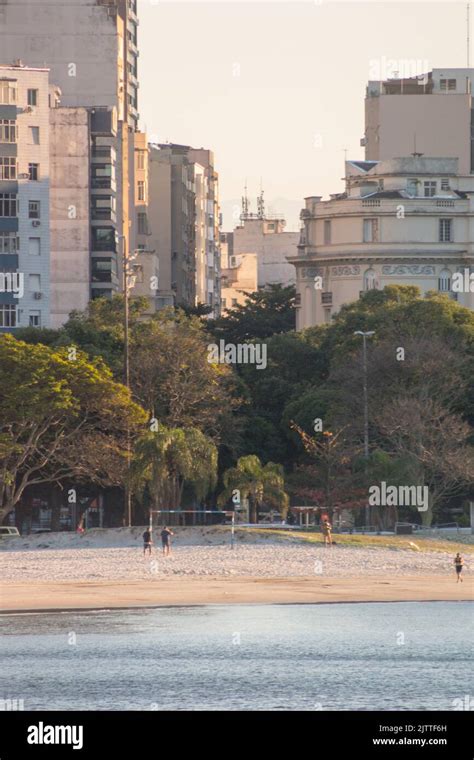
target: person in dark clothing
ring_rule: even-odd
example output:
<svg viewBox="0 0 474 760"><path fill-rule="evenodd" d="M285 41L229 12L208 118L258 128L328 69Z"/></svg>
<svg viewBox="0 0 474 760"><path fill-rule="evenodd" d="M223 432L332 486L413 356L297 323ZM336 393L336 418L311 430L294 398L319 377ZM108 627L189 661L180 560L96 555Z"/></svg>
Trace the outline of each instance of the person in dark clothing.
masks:
<svg viewBox="0 0 474 760"><path fill-rule="evenodd" d="M144 556L145 556L147 549L149 553L149 555L151 555L152 549L152 534L151 532L148 528L143 534L143 538L144 546L143 550Z"/></svg>
<svg viewBox="0 0 474 760"><path fill-rule="evenodd" d="M454 563L457 577L457 582L461 581L462 583L463 579L461 575L464 563L463 559L460 554L461 553L457 553L454 559Z"/></svg>
<svg viewBox="0 0 474 760"><path fill-rule="evenodd" d="M174 534L166 525L161 532L161 539L162 543L163 553L166 556L170 554L171 538Z"/></svg>

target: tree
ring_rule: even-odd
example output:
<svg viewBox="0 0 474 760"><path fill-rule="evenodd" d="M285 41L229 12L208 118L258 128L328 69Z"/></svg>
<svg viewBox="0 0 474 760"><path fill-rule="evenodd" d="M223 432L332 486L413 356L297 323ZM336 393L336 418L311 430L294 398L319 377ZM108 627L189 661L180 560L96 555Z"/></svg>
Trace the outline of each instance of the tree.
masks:
<svg viewBox="0 0 474 760"><path fill-rule="evenodd" d="M235 467L227 470L223 476L224 489L217 502L223 506L231 497L235 490L240 491L240 496L249 500L250 523L258 523L259 510L265 502L280 510L282 518L286 516L289 500L284 488L284 472L282 466L271 462L263 466L258 456L250 455L239 458Z"/></svg>
<svg viewBox="0 0 474 760"><path fill-rule="evenodd" d="M417 484L428 487L429 499L429 509L421 513L423 524L430 525L433 517L437 515L440 505L446 500L460 494L467 495L474 492L474 447L468 443L471 432L470 426L458 415L450 413L437 399L397 398L377 413L376 422L388 439L391 450L410 459L417 479Z"/></svg>
<svg viewBox="0 0 474 760"><path fill-rule="evenodd" d="M158 423L156 429L143 436L137 443L131 465L131 482L133 490L143 500L146 488L150 494L154 509L176 509L180 507L185 483L191 485L198 499L202 500L216 484L217 476L217 448L202 432L194 428L169 428Z"/></svg>
<svg viewBox="0 0 474 760"><path fill-rule="evenodd" d="M236 344L257 339L263 340L275 334L288 332L295 329L295 304L296 292L294 286L285 286L277 284L268 286L252 293L248 293L245 303L237 306L215 321L209 320L209 328L218 339L223 339L227 342Z"/></svg>
<svg viewBox="0 0 474 760"><path fill-rule="evenodd" d="M28 345L5 333L0 339L0 523L18 505L25 490L28 486L72 480L93 482L104 485L122 485L128 439L132 441L146 420L144 411L131 401L128 390L112 380L110 370L99 360L92 363L80 352L70 355L67 350L53 350L41 345Z"/></svg>
<svg viewBox="0 0 474 760"><path fill-rule="evenodd" d="M137 324L133 332L130 356L131 383L134 396L150 414L169 427L193 427L218 440L224 428L229 444L234 433L232 411L239 404L231 366L210 363L208 347L212 340L197 317L187 318L182 311L164 310L148 321Z"/></svg>

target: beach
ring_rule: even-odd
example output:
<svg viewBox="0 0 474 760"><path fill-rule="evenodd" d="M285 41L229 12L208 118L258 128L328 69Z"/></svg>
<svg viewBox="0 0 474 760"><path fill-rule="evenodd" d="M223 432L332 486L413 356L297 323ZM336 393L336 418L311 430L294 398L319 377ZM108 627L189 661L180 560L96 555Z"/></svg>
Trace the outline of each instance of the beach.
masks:
<svg viewBox="0 0 474 760"><path fill-rule="evenodd" d="M143 528L90 531L83 536L68 533L44 534L2 541L0 563L3 584L0 599L0 611L30 611L148 607L167 605L331 603L338 602L423 601L464 601L474 599L474 589L469 564L474 564L473 547L469 537L463 545L455 540L444 541L415 537L336 537L336 546L324 547L318 534L276 533L270 530L237 530L232 549L229 528L176 528L171 555L163 558L160 545L155 544L151 557L143 555L141 536ZM457 583L452 562L456 550L465 556L464 583Z"/></svg>

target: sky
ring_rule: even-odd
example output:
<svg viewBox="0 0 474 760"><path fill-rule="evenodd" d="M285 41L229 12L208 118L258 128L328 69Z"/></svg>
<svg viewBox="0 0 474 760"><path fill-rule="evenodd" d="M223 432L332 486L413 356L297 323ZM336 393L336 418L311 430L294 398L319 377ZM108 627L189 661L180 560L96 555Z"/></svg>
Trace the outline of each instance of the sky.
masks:
<svg viewBox="0 0 474 760"><path fill-rule="evenodd" d="M285 214L289 231L299 228L298 216L306 195L326 196L343 190L344 157L351 159L365 157L359 142L364 133L364 99L367 80L380 78L373 73L391 69L419 73L435 68L465 67L467 63L467 0L394 0L389 2L324 0L214 0L210 2L174 0L138 0L139 28L139 108L142 129L147 131L150 141L182 143L213 149L219 180L225 230L233 229L240 213L240 201L246 183L252 211L256 211L256 197L263 186L267 211ZM474 38L474 4L471 13L471 38Z"/></svg>

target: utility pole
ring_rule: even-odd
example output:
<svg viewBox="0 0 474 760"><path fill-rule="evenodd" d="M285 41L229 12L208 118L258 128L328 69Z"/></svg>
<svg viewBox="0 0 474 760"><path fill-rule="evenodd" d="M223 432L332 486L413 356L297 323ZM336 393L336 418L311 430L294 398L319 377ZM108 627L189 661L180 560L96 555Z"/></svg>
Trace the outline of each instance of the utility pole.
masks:
<svg viewBox="0 0 474 760"><path fill-rule="evenodd" d="M354 335L362 336L363 340L363 399L364 421L364 456L367 467L369 456L369 424L368 401L368 384L367 377L368 373L367 360L367 338L372 337L375 333L375 331L369 331L365 332L361 331L355 331ZM370 511L368 503L366 503L365 518L366 526L369 526L370 516Z"/></svg>

